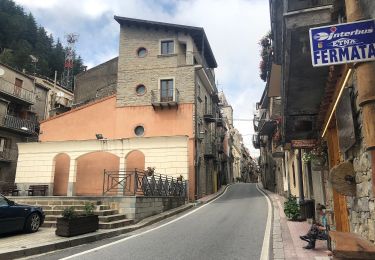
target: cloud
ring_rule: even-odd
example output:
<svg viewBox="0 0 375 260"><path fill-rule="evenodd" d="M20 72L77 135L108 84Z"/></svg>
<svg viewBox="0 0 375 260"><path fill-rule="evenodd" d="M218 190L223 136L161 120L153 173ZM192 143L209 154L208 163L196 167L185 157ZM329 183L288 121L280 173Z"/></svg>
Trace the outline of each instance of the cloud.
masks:
<svg viewBox="0 0 375 260"><path fill-rule="evenodd" d="M63 1L53 0L15 0L28 11L32 12L39 24L48 28L48 32L53 32L55 38L59 37L62 41L66 33L74 32L80 35L76 48L86 64L93 66L118 55L118 47L119 25L112 17L115 15L204 27L218 64L216 75L219 90L223 90L234 109L234 119L252 119L255 103L260 99L264 86L258 75L259 71L258 66L260 58L258 41L270 29L269 18L268 1L260 0L126 0L109 0L105 1L97 0L67 0ZM253 129L251 121L234 121L235 126L244 136L244 142L254 156L260 153L251 146L251 136Z"/></svg>

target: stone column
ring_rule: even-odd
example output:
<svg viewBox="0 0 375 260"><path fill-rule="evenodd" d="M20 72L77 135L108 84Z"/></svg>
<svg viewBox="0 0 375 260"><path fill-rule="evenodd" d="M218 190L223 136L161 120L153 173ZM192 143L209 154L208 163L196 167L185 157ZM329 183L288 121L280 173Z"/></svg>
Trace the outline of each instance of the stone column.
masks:
<svg viewBox="0 0 375 260"><path fill-rule="evenodd" d="M69 175L67 191L67 196L75 196L76 192L75 186L76 182L77 168L77 160L71 158L70 163Z"/></svg>

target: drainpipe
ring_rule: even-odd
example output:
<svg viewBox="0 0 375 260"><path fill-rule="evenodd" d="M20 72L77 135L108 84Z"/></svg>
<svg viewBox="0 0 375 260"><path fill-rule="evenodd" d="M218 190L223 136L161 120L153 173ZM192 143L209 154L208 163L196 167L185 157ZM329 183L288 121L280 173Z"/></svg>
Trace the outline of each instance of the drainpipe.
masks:
<svg viewBox="0 0 375 260"><path fill-rule="evenodd" d="M298 150L298 174L299 178L298 179L299 191L299 195L300 203L304 201L304 193L303 180L302 163L302 151L300 147Z"/></svg>
<svg viewBox="0 0 375 260"><path fill-rule="evenodd" d="M357 80L358 84L358 97L359 105L362 109L363 129L364 139L368 150L375 150L375 86L375 62L365 62L363 63L356 64ZM372 17L366 17L363 11L361 4L362 1L349 0L345 0L347 17L348 22L352 22Z"/></svg>

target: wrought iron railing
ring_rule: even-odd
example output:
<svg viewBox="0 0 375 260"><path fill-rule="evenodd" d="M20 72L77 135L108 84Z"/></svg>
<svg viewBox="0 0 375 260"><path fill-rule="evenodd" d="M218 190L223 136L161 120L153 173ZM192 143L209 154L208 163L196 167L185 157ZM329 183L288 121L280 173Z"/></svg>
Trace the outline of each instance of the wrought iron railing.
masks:
<svg viewBox="0 0 375 260"><path fill-rule="evenodd" d="M7 148L3 148L2 152L1 150L0 153L0 161L17 161L18 154L18 150L17 149Z"/></svg>
<svg viewBox="0 0 375 260"><path fill-rule="evenodd" d="M167 95L170 93L166 93L166 95L162 95L161 91L159 90L152 90L151 93L151 100L152 104L163 103L173 103L178 104L179 102L179 90L176 88L173 89L173 94L171 95Z"/></svg>
<svg viewBox="0 0 375 260"><path fill-rule="evenodd" d="M156 174L148 175L143 171L135 169L134 171L104 171L103 184L103 195L113 195L136 196L162 196L185 197L187 196L187 187L188 181L166 175Z"/></svg>
<svg viewBox="0 0 375 260"><path fill-rule="evenodd" d="M29 103L35 103L35 94L32 92L21 87L18 87L12 83L4 79L0 79L0 92L2 92L25 101Z"/></svg>
<svg viewBox="0 0 375 260"><path fill-rule="evenodd" d="M288 12L312 8L329 5L332 5L334 0L288 0Z"/></svg>
<svg viewBox="0 0 375 260"><path fill-rule="evenodd" d="M19 118L14 116L9 115L5 115L4 119L3 120L3 126L9 128L23 131L29 133L35 133L38 123L35 121L28 120Z"/></svg>

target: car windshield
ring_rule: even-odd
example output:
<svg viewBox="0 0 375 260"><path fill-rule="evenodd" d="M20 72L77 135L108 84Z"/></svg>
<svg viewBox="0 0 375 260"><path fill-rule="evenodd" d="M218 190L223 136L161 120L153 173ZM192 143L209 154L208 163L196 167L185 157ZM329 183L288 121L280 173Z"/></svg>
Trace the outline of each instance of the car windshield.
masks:
<svg viewBox="0 0 375 260"><path fill-rule="evenodd" d="M1 195L0 196L0 206L7 206L8 204L8 202L6 198Z"/></svg>

